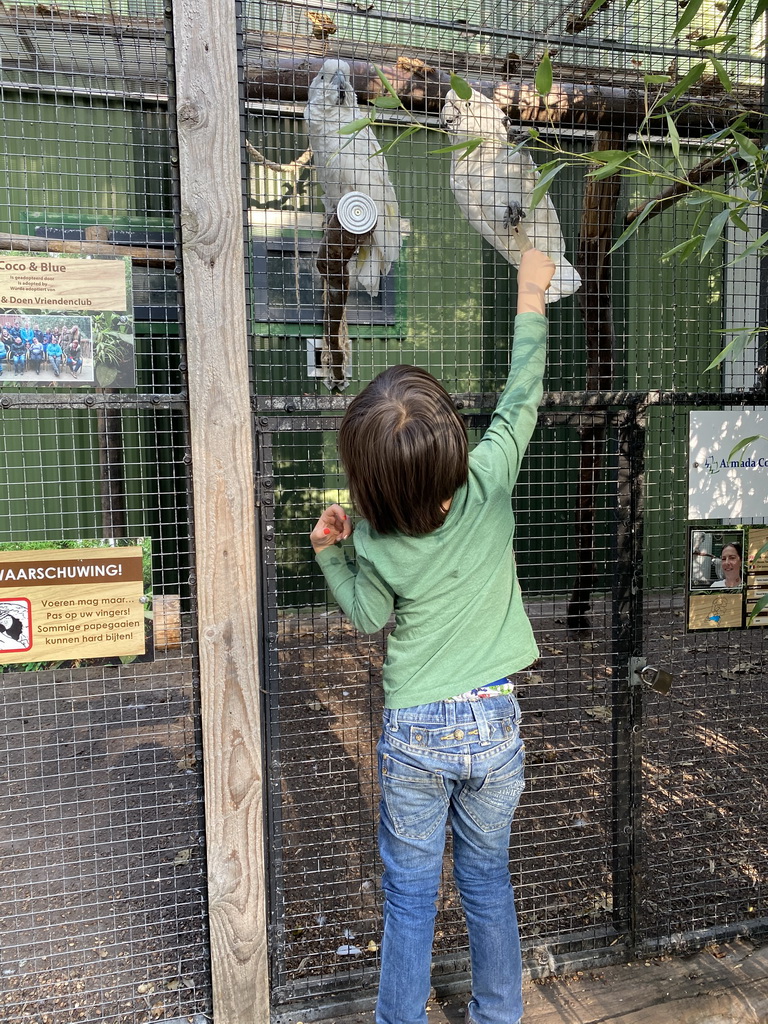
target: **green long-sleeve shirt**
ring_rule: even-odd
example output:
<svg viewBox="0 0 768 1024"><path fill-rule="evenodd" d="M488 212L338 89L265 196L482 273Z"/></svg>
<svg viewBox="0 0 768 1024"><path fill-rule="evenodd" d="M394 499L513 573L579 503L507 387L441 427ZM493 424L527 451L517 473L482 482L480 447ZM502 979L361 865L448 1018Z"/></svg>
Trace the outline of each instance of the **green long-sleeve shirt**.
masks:
<svg viewBox="0 0 768 1024"><path fill-rule="evenodd" d="M386 708L403 708L452 697L527 667L539 654L523 604L513 554L514 519L510 497L537 418L546 356L547 320L542 314L527 313L516 316L510 374L486 433L469 456L469 481L456 491L444 523L430 534L411 538L400 533L380 535L363 519L354 531L355 562L347 560L338 545L323 549L315 555L337 602L358 630L372 634L385 626L394 610L396 626L388 638L383 677Z"/></svg>

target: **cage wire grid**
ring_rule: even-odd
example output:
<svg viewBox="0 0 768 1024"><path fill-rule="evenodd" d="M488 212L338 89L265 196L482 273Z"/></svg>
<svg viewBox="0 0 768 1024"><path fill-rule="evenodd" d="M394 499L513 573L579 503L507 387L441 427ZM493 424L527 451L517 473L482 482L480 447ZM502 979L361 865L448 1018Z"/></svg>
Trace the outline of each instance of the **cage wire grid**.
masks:
<svg viewBox="0 0 768 1024"><path fill-rule="evenodd" d="M31 341L20 365L7 350L0 364L0 479L0 560L12 553L139 545L142 553L145 655L8 662L0 666L0 778L0 918L3 922L0 1017L23 1024L71 1024L76 1021L142 1022L199 1018L210 1013L211 997L206 933L199 698L195 671L188 429L176 268L178 196L172 173L173 144L168 117L169 61L162 3L93 3L87 0L51 6L21 3L0 9L0 101L3 118L0 212L3 264L12 252L121 260L126 265L126 307L80 315L2 302L0 322L6 340L26 324L48 342L79 328L82 364L55 363L50 350L36 364Z"/></svg>
<svg viewBox="0 0 768 1024"><path fill-rule="evenodd" d="M495 101L512 147L524 138L535 161L639 144L629 110L650 74L678 82L702 55L696 44L716 27L719 10L709 4L674 43L677 4L607 4L591 19L584 5L470 3L353 5L297 1L244 5L252 304L252 374L262 488L270 800L273 998L279 1011L311 998L331 1004L376 984L381 930L374 751L383 699L380 681L387 634L369 637L356 633L331 602L306 539L325 503L350 500L336 450L337 427L352 396L387 365L403 362L425 367L446 385L477 442L507 375L514 313L515 270L464 213L451 185L452 135L440 117L452 72ZM515 494L517 567L542 657L517 679L527 751L527 788L513 824L510 858L527 968L534 975L661 949L689 949L729 935L765 933L764 855L759 840L764 770L763 630L720 634L686 632L687 492L685 453L689 409L759 402L760 334L738 354L707 370L725 343L759 324L763 284L758 258L735 259L745 249L744 234L730 227L702 260L663 255L701 230L695 206L676 203L654 218L606 262L612 339L601 341L578 295L549 304L549 354L540 419ZM333 203L333 150L325 147L310 96L327 60L345 62L357 105L347 119L372 118L374 164L382 156L398 207L401 245L372 297L352 264L346 319L349 348L343 386L333 386L321 352L336 344L322 292L336 283L321 261ZM437 987L466 979L468 944L451 872L449 835L432 962ZM569 262L578 263L587 229L585 163L574 158L549 186ZM717 152L717 114L706 108L700 118L682 118L674 155L666 127L647 138L649 156L689 171ZM761 110L764 63L760 39L745 34L728 51L723 64L744 100ZM638 174L592 202L611 221L608 248L659 187ZM632 667L648 662L667 670L675 681L669 697L632 685ZM539 105L533 83L545 53L553 61L548 113ZM375 195L383 182L363 159L354 186ZM495 166L485 186L505 197L510 185ZM719 88L709 79L699 92L702 109ZM402 101L374 105L387 92L380 71ZM758 212L746 211L753 238L761 231ZM350 135L337 137L341 164Z"/></svg>
<svg viewBox="0 0 768 1024"><path fill-rule="evenodd" d="M513 133L538 125L542 140L527 147L540 164L555 143L577 155L595 144L595 125L533 120L536 67L550 53L556 112L578 95L606 104L603 145L624 145L625 107L646 73L682 76L698 57L693 37L665 46L679 13L675 4L609 5L588 25L581 4L407 4L247 3L243 7L244 85L249 168L247 272L252 320L250 373L258 456L267 714L273 999L278 1012L312 995L333 1003L375 984L381 927L374 763L385 635L357 635L332 605L310 556L307 534L327 500L349 500L335 448L339 421L351 395L388 364L407 361L429 368L461 403L473 441L479 439L506 375L514 310L515 270L467 221L450 192L451 143L438 117L452 71L514 108ZM177 294L176 209L165 27L158 2L83 2L46 6L23 2L0 10L4 231L39 245L131 249L133 325L134 382L91 378L107 392L61 383L46 363L38 380L3 378L0 526L5 544L150 538L152 595L180 599L180 644L125 666L90 663L4 672L2 898L14 939L4 944L0 989L7 1018L46 1024L107 1020L129 1024L209 1013L194 630L183 342ZM760 268L757 256L731 263L744 238L731 228L703 261L659 258L697 229L696 211L677 203L611 257L613 362L596 361L577 296L549 305L550 343L544 402L515 497L518 568L542 657L516 680L524 714L529 784L513 826L511 858L527 966L535 974L629 955L631 950L684 949L736 933L764 934L766 857L757 837L766 794L763 630L721 634L685 631L687 414L691 407L751 403L760 339L709 373L704 370L735 331L759 325ZM346 304L350 382L330 391L322 381L323 298L316 265L325 212L316 171L305 161L307 89L327 57L348 61L362 117L381 88L373 64L406 96L405 110L379 107L375 126L398 204L399 250L374 297L359 286ZM456 894L446 869L436 933L435 976L443 985L466 976L468 949ZM570 262L576 260L585 185L583 168L574 162L550 187ZM722 63L748 100L763 87L763 57L741 37ZM628 685L633 657L662 665L675 679L669 698ZM708 155L713 124L683 123L679 159L689 168ZM638 178L623 184L613 229L654 193ZM672 159L662 135L650 141L655 156Z"/></svg>

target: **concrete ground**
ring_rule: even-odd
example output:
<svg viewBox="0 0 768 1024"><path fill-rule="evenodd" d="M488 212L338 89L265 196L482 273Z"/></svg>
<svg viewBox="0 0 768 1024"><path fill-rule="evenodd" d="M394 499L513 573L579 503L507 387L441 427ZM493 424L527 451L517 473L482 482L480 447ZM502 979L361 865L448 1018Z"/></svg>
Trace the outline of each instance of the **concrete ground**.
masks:
<svg viewBox="0 0 768 1024"><path fill-rule="evenodd" d="M728 944L710 947L692 956L657 958L582 972L573 976L526 983L524 1024L768 1024L768 946L756 948L746 941L737 940ZM437 998L429 1004L429 1024L463 1024L467 996L452 996L444 1000ZM326 1024L373 1024L373 1012L367 1011L336 1017ZM306 1024L309 1019L298 1014L290 1018L293 1024Z"/></svg>

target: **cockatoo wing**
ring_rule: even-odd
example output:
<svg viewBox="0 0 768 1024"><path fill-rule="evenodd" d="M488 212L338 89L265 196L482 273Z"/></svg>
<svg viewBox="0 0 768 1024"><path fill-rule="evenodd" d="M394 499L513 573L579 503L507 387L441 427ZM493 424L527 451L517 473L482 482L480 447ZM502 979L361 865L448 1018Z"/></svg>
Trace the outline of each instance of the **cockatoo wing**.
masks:
<svg viewBox="0 0 768 1024"><path fill-rule="evenodd" d="M471 225L509 262L518 266L521 254L514 235L514 227L520 217L524 217L524 227L533 245L551 256L558 268L547 293L548 302L570 295L580 287L581 279L564 255L565 245L556 211L549 196L544 196L535 209L531 209L530 197L538 180L537 166L527 151L509 146L501 108L475 91L470 101L460 101L451 90L446 100L443 119L457 142L480 138L484 141L467 156L460 152L452 154L451 187L459 207Z"/></svg>
<svg viewBox="0 0 768 1024"><path fill-rule="evenodd" d="M310 85L309 101L305 109L309 140L326 211L329 215L334 212L340 198L350 191L361 191L372 198L376 206L378 219L369 240L364 241L348 265L352 286L359 285L374 297L378 292L381 277L388 274L400 251L401 239L398 203L386 162L375 134L368 126L351 135L339 133L361 116L349 78L349 68L344 61L327 60Z"/></svg>

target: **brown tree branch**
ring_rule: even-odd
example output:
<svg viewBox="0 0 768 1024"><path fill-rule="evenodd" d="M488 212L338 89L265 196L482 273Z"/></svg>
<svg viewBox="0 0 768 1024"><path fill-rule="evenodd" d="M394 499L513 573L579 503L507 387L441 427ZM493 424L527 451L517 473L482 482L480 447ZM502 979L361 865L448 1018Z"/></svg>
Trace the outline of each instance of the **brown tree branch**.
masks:
<svg viewBox="0 0 768 1024"><path fill-rule="evenodd" d="M697 186L706 184L718 177L730 172L743 170L748 166L747 162L737 156L734 151L723 156L704 161L695 167L686 175L685 180L669 186L662 190L654 197L641 204L626 214L625 223L630 224L646 210L652 203L656 204L648 215L648 219L657 215L679 200L692 193Z"/></svg>
<svg viewBox="0 0 768 1024"><path fill-rule="evenodd" d="M575 266L582 278L582 286L577 295L584 322L587 359L586 390L599 391L610 390L613 385L615 334L613 317L609 251L613 237L613 228L621 186L621 174L615 174L603 179L586 178L579 237ZM595 562L595 528L597 492L602 477L606 442L606 424L604 419L596 420L579 421L579 478L574 540L578 558L575 578L567 609L567 626L574 635L587 635L590 629L591 596L597 581ZM602 131L596 134L593 150L623 149L627 137L621 132Z"/></svg>
<svg viewBox="0 0 768 1024"><path fill-rule="evenodd" d="M249 140L245 141L246 150L255 162L265 166L269 169L280 173L289 174L298 174L310 161L313 153L309 147L298 157L286 165L274 162L265 157Z"/></svg>

